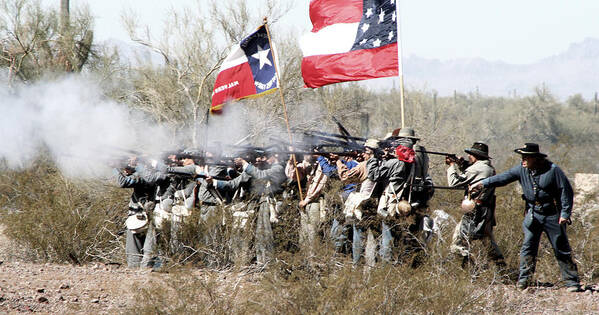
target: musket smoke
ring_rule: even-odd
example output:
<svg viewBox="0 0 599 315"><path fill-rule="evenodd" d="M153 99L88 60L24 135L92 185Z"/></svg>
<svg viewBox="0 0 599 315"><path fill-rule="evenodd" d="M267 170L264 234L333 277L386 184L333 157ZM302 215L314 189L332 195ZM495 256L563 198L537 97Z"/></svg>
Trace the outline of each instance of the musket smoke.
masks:
<svg viewBox="0 0 599 315"><path fill-rule="evenodd" d="M167 146L172 146L173 140L168 128L151 123L151 119L140 113L129 110L127 106L117 103L102 96L98 85L77 75L50 82L37 83L27 86L19 86L12 90L5 88L0 89L0 156L10 168L26 168L45 148L65 175L88 178L107 175L107 162L115 157L114 148L134 148L163 149Z"/></svg>

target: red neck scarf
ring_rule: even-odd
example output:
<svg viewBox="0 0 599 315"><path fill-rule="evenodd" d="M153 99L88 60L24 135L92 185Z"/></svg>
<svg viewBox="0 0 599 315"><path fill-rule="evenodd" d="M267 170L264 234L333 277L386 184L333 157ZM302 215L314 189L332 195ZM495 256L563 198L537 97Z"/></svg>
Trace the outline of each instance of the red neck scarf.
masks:
<svg viewBox="0 0 599 315"><path fill-rule="evenodd" d="M400 145L396 147L395 152L396 155L399 160L409 163L413 163L415 159L415 151L412 149L402 145Z"/></svg>

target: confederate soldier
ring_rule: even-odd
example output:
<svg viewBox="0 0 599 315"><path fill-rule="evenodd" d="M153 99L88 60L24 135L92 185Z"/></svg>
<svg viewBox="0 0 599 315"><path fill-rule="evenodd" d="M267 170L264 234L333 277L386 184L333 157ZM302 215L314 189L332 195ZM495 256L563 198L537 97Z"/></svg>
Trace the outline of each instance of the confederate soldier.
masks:
<svg viewBox="0 0 599 315"><path fill-rule="evenodd" d="M493 233L493 228L496 224L495 219L495 199L494 188L486 188L474 193L468 190L466 193L474 203L474 209L464 214L455 229L453 236L451 248L451 252L463 258L463 263L469 262L470 257L470 253L469 249L471 240L480 239L484 242L488 250L488 256L492 260L499 266L504 266L503 256L495 240ZM488 146L482 142L475 142L472 147L464 150L468 155L468 161L470 164L467 168L463 169L458 160L447 157L445 163L449 165L447 172L448 185L451 187L464 187L469 190L469 185L473 186L484 179L495 175L495 169L491 164L488 152Z"/></svg>
<svg viewBox="0 0 599 315"><path fill-rule="evenodd" d="M349 253L351 246L351 224L344 222L343 213L340 211L333 210L333 218L330 231L330 237L333 242L336 252L345 253ZM343 159L342 159L337 155L331 154L326 158L320 155L317 159L322 170L325 175L330 178L339 179L339 176L337 170L337 164L344 165L343 169L348 171L359 165L358 162L349 156ZM356 190L356 183L350 183L343 186L343 190L340 194L342 201L346 201L350 193Z"/></svg>
<svg viewBox="0 0 599 315"><path fill-rule="evenodd" d="M328 178L323 171L315 156L307 155L303 161L294 166L292 158L289 160L285 171L287 177L291 180L296 180L296 169L301 179L306 179L307 187L305 198L299 202L300 212L300 244L307 248L311 248L316 237L317 231L319 226L325 217L326 211L321 193L327 182Z"/></svg>
<svg viewBox="0 0 599 315"><path fill-rule="evenodd" d="M129 268L146 267L153 267L158 263L154 256L154 252L156 244L156 237L154 227L149 218L149 214L153 211L156 191L158 182L165 179L164 175L160 172L154 170L148 169L142 165L136 164L136 160L132 159L127 167L122 170L115 169L118 183L121 188L134 188L129 203L126 238L126 252L127 264Z"/></svg>
<svg viewBox="0 0 599 315"><path fill-rule="evenodd" d="M546 154L540 152L538 144L526 142L525 147L513 150L522 156L522 163L503 173L483 180L477 187L491 188L503 186L517 180L521 183L523 194L523 198L526 202L526 214L522 225L524 233L524 239L520 254L520 270L518 284L518 288L525 289L530 283L535 267L540 238L543 231L546 233L553 248L555 256L558 262L562 277L569 291L574 292L580 291L580 287L577 267L572 258L572 253L566 233L566 225L571 222L570 218L573 202L573 190L566 176L558 166L546 159Z"/></svg>
<svg viewBox="0 0 599 315"><path fill-rule="evenodd" d="M242 158L236 158L235 163L243 169L243 173L236 179L229 181L214 181L214 183L219 190L235 191L242 185L250 185L250 191L254 198L258 198L258 211L256 221L256 228L254 246L256 253L256 262L259 264L265 264L272 258L274 249L274 240L271 223L278 223L277 214L277 199L283 191L283 185L286 180L284 167L279 163L277 155L271 154L270 156L257 158L256 165L250 164Z"/></svg>
<svg viewBox="0 0 599 315"><path fill-rule="evenodd" d="M405 127L400 129L396 136L397 140L394 144L394 149L398 145L413 149L415 153L413 174L410 179L411 193L410 191L409 199L412 210L408 218L410 222L409 230L410 234L415 235L422 232L426 232L422 236L424 242L429 240L432 233L433 223L432 219L428 215L428 202L432 197L434 193L434 184L432 178L429 173L429 158L424 146L418 144L420 138L416 137L414 128L409 127ZM413 239L414 244L423 242Z"/></svg>
<svg viewBox="0 0 599 315"><path fill-rule="evenodd" d="M379 149L379 141L375 139L368 139L365 144L365 151L361 154L364 160L350 170L341 160L337 160L337 168L339 176L342 182L347 183L360 183L360 188L358 192L351 192L345 202L344 214L346 223L351 222L353 227L352 258L354 264L358 264L364 250L365 250L366 265L373 266L375 261L375 244L372 229L376 220L376 214L374 208L376 208L376 201L380 195L381 189L377 190L377 183L368 177L367 164L368 160L372 158Z"/></svg>
<svg viewBox="0 0 599 315"><path fill-rule="evenodd" d="M410 141L409 146L397 145L397 150L404 150L399 154L389 153L387 159L376 157L369 159L367 163L368 178L384 188L378 204L377 213L380 220L381 218L381 231L380 254L383 260L390 262L392 258L393 236L400 236L403 231L394 231L401 228L399 221L404 217L410 214L411 208L409 202L410 188L409 181L412 176L413 178L415 154Z"/></svg>

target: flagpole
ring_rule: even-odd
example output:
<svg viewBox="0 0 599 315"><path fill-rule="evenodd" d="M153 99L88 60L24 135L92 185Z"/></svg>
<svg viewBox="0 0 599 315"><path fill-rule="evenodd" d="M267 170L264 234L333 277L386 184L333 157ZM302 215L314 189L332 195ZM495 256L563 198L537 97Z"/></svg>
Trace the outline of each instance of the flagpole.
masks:
<svg viewBox="0 0 599 315"><path fill-rule="evenodd" d="M276 54L274 51L268 26L267 21L267 17L264 17L263 21L265 26L271 51L273 57L273 61L278 84L280 88L278 88L284 112L284 116L288 133L290 143L293 147L293 141L289 123L288 115L286 105L284 100L282 83L281 82L277 65ZM304 200L303 195L300 179L299 173L297 167L297 162L295 154L291 155L294 166L297 182L299 192L300 200L302 201Z"/></svg>
<svg viewBox="0 0 599 315"><path fill-rule="evenodd" d="M405 125L404 112L404 90L403 69L402 46L401 41L402 37L399 35L401 34L400 29L401 29L400 24L401 20L400 19L400 0L396 0L396 15L397 37L398 59L398 73L400 80L400 97L401 119L401 126L403 129Z"/></svg>

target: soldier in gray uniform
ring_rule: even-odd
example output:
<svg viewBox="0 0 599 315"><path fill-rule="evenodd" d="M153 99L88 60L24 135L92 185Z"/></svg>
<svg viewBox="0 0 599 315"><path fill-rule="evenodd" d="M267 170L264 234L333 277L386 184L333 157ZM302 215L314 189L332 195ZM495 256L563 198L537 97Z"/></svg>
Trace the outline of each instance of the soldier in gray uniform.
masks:
<svg viewBox="0 0 599 315"><path fill-rule="evenodd" d="M572 252L566 233L566 225L572 223L570 219L573 203L573 190L566 176L558 166L546 159L546 154L540 152L538 144L534 143L526 143L524 147L513 150L522 156L522 163L503 173L487 178L479 183L477 189L500 187L519 180L523 191L523 198L526 202L526 214L522 225L524 233L524 238L520 254L520 268L518 284L518 288L524 289L530 284L535 268L540 239L542 232L546 233L553 248L561 273L562 278L571 293L581 291L577 267L572 258Z"/></svg>
<svg viewBox="0 0 599 315"><path fill-rule="evenodd" d="M490 259L494 261L498 266L505 266L503 256L495 240L493 233L493 228L496 224L495 217L495 199L494 188L486 188L469 197L474 200L474 209L464 214L459 222L456 226L453 236L451 247L451 252L463 258L463 265L471 259L470 246L470 241L479 239L483 241L487 248L487 253ZM495 170L491 163L488 153L488 146L482 142L475 142L472 147L464 150L468 155L469 166L464 169L465 163L461 163L454 159L447 157L445 161L449 166L447 170L447 179L449 187L464 187L468 196L469 185L474 185L487 178L495 175Z"/></svg>
<svg viewBox="0 0 599 315"><path fill-rule="evenodd" d="M146 167L142 165L134 165L136 164L133 160L128 167L123 170L115 169L118 185L122 188L134 188L130 198L128 216L134 216L132 215L143 217L149 221L147 217L154 207L155 196L158 182L165 179L164 173ZM155 230L151 222L147 222L148 226L145 231L133 231L127 228L126 237L126 252L127 264L129 268L146 267L153 267L156 261L154 254L156 243L156 239Z"/></svg>
<svg viewBox="0 0 599 315"><path fill-rule="evenodd" d="M392 249L395 238L405 237L405 231L401 231L403 225L399 222L405 220L405 217L410 213L398 211L398 203L402 201L407 204L410 190L409 183L410 176L413 175L414 161L414 153L412 149L411 163L401 160L394 156L384 159L375 155L367 161L367 168L368 178L384 189L377 197L381 196L378 206L377 212L377 216L381 221L381 236L379 253L382 259L387 262L391 262L392 258ZM410 151L412 146L410 142Z"/></svg>
<svg viewBox="0 0 599 315"><path fill-rule="evenodd" d="M219 190L230 191L236 191L240 186L249 184L250 193L255 200L258 200L258 210L256 218L256 227L254 241L254 247L256 254L256 262L259 264L265 264L273 257L274 247L274 239L271 224L278 221L276 214L276 199L283 191L283 185L286 181L285 169L278 159L278 155L273 154L268 155L270 156L257 158L254 166L241 158L236 158L235 163L244 170L242 174L234 180L228 181L216 181L208 179L209 184L211 181Z"/></svg>

